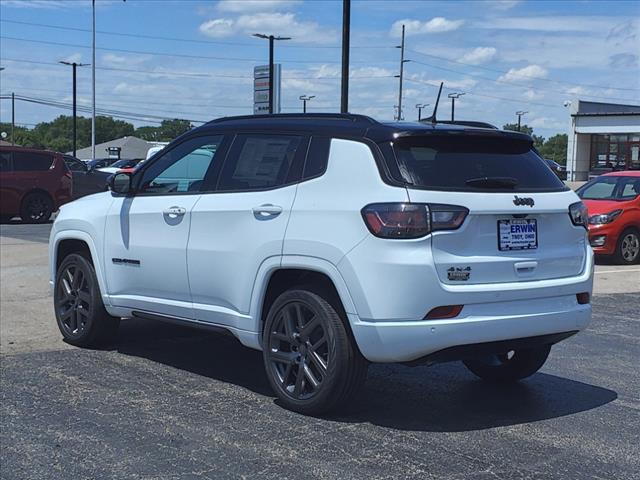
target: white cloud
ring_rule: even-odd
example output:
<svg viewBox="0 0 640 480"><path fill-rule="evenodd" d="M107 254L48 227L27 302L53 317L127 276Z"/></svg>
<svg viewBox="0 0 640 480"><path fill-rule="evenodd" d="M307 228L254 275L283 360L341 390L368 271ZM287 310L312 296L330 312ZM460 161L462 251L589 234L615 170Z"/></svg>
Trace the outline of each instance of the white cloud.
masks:
<svg viewBox="0 0 640 480"><path fill-rule="evenodd" d="M460 61L466 63L474 65L478 65L486 63L492 60L496 56L497 52L496 48L492 47L478 47L464 54L460 59Z"/></svg>
<svg viewBox="0 0 640 480"><path fill-rule="evenodd" d="M544 98L544 94L540 92L533 89L529 89L525 91L524 96L526 99L531 100L537 100L542 99Z"/></svg>
<svg viewBox="0 0 640 480"><path fill-rule="evenodd" d="M464 24L464 20L452 20L442 17L435 17L427 21L423 21L412 19L399 20L393 23L391 28L390 35L398 38L401 34L403 23L405 26L405 35L414 35L432 33L441 33L456 30Z"/></svg>
<svg viewBox="0 0 640 480"><path fill-rule="evenodd" d="M199 26L199 31L204 34L211 37L217 38L221 38L230 36L235 33L234 24L234 20L230 19L213 19L215 20L210 20L203 23Z"/></svg>
<svg viewBox="0 0 640 480"><path fill-rule="evenodd" d="M124 56L111 53L107 53L102 56L102 60L105 65L111 67L122 67L139 65L153 57L149 55L128 55Z"/></svg>
<svg viewBox="0 0 640 480"><path fill-rule="evenodd" d="M80 53L76 53L69 55L62 60L69 63L82 63L82 54Z"/></svg>
<svg viewBox="0 0 640 480"><path fill-rule="evenodd" d="M299 3L297 0L221 0L216 4L216 9L222 12L241 13L249 12L268 11L276 10L280 8L287 8Z"/></svg>
<svg viewBox="0 0 640 480"><path fill-rule="evenodd" d="M535 117L526 123L533 128L556 129L561 130L567 127L567 124L558 120L554 118L546 117Z"/></svg>
<svg viewBox="0 0 640 480"><path fill-rule="evenodd" d="M546 78L548 75L548 71L544 68L538 65L533 64L519 69L511 68L506 74L499 77L499 81L516 82L523 82L530 81L537 78Z"/></svg>
<svg viewBox="0 0 640 480"><path fill-rule="evenodd" d="M220 18L207 21L201 24L199 28L200 32L208 36L216 38L228 37L240 33L248 34L257 33L290 36L297 42L329 43L338 41L339 37L336 31L322 27L315 22L298 21L294 13L262 12L251 15L241 15L234 19L228 18Z"/></svg>

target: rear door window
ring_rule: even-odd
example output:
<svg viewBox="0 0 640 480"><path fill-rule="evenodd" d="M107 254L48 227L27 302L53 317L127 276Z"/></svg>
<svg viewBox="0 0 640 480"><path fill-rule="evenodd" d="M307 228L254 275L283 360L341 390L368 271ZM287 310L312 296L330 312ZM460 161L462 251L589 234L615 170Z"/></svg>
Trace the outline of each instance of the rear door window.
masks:
<svg viewBox="0 0 640 480"><path fill-rule="evenodd" d="M304 137L289 135L259 134L241 134L236 136L225 163L219 179L217 190L222 191L246 191L270 189L290 183L299 179L301 167L305 151L302 147Z"/></svg>
<svg viewBox="0 0 640 480"><path fill-rule="evenodd" d="M399 180L411 186L425 189L463 191L511 191L516 192L531 191L561 191L566 189L563 183L535 152L532 148L532 142L524 139L493 136L449 135L444 134L400 138L393 143L397 168L388 168L400 176Z"/></svg>
<svg viewBox="0 0 640 480"><path fill-rule="evenodd" d="M13 154L13 167L15 171L42 171L49 170L52 165L53 161L52 155L41 153L14 151Z"/></svg>

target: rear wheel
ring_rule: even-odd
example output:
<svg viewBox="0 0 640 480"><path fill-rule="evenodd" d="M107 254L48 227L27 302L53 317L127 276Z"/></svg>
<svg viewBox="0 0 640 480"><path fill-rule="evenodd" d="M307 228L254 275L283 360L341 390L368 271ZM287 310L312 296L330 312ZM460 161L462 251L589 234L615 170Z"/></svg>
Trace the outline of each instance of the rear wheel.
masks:
<svg viewBox="0 0 640 480"><path fill-rule="evenodd" d="M40 192L33 192L24 197L22 202L20 215L23 222L28 223L44 223L49 220L53 211L53 203L51 199L47 194Z"/></svg>
<svg viewBox="0 0 640 480"><path fill-rule="evenodd" d="M616 261L623 264L632 264L637 263L640 259L640 234L637 230L629 228L623 231L619 238L616 250L615 257Z"/></svg>
<svg viewBox="0 0 640 480"><path fill-rule="evenodd" d="M472 373L485 380L498 383L507 383L516 381L530 376L537 372L544 364L550 352L551 345L547 345L539 348L513 350L503 353L480 358L469 359L462 361L465 365Z"/></svg>
<svg viewBox="0 0 640 480"><path fill-rule="evenodd" d="M303 289L293 289L285 292L278 297L270 308L265 325L263 353L267 376L273 389L286 408L305 414L316 415L348 405L365 382L368 364L358 350L337 310L323 297L311 291Z"/></svg>
<svg viewBox="0 0 640 480"><path fill-rule="evenodd" d="M74 345L83 347L100 345L112 341L118 330L120 319L109 315L104 308L94 268L90 261L82 255L76 254L70 254L64 260L57 271L54 296L54 305L57 324L65 340Z"/></svg>

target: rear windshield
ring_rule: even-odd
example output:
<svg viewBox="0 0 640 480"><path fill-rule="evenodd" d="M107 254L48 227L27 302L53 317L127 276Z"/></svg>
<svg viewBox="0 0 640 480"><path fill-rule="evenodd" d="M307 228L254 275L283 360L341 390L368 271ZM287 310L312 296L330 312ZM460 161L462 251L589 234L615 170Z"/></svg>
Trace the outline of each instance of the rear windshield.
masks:
<svg viewBox="0 0 640 480"><path fill-rule="evenodd" d="M566 189L563 183L532 148L532 142L527 140L493 136L428 135L416 137L404 137L393 142L396 164L388 169L400 181L417 188L440 190L520 192L527 191L561 191Z"/></svg>

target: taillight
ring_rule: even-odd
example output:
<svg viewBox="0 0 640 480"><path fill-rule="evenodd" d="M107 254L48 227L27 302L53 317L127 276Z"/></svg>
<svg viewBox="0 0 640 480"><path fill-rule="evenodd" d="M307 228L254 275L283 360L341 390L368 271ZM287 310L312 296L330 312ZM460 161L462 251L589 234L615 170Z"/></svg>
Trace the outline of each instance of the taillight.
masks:
<svg viewBox="0 0 640 480"><path fill-rule="evenodd" d="M73 177L73 175L71 171L67 170L64 174L64 176L70 179L74 178Z"/></svg>
<svg viewBox="0 0 640 480"><path fill-rule="evenodd" d="M461 226L469 210L460 206L437 204L401 203L378 203L368 205L362 209L362 213L365 223L373 235L383 238L402 239L420 238L434 231L441 230L454 230Z"/></svg>

